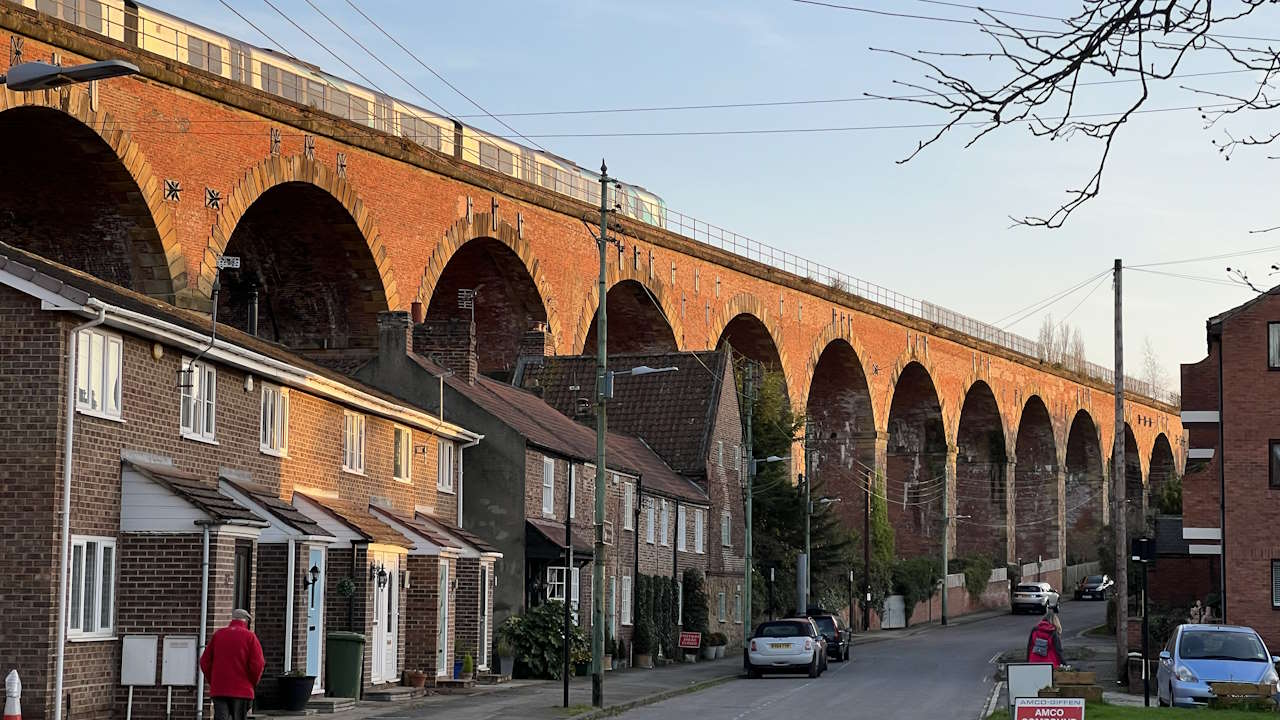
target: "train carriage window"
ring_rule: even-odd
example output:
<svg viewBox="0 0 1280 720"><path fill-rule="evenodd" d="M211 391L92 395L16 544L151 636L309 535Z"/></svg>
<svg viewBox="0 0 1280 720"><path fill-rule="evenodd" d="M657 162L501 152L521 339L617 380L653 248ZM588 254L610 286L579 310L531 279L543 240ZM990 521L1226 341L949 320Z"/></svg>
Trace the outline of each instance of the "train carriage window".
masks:
<svg viewBox="0 0 1280 720"><path fill-rule="evenodd" d="M481 141L479 143L479 155L480 165L483 167L496 170L498 167L498 148L491 144Z"/></svg>
<svg viewBox="0 0 1280 720"><path fill-rule="evenodd" d="M222 48L216 45L208 44L208 60L205 69L215 74L222 75Z"/></svg>
<svg viewBox="0 0 1280 720"><path fill-rule="evenodd" d="M500 148L498 150L498 167L499 171L507 175L515 176L514 157L513 153Z"/></svg>
<svg viewBox="0 0 1280 720"><path fill-rule="evenodd" d="M36 7L38 11L101 34L103 13L102 4L96 0L37 0Z"/></svg>
<svg viewBox="0 0 1280 720"><path fill-rule="evenodd" d="M208 44L202 39L192 36L188 36L187 48L188 54L187 62L191 65L200 68L206 68L208 49Z"/></svg>
<svg viewBox="0 0 1280 720"><path fill-rule="evenodd" d="M368 101L362 98L351 95L349 97L350 108L349 117L352 120L362 124L371 126L372 124Z"/></svg>
<svg viewBox="0 0 1280 720"><path fill-rule="evenodd" d="M265 91L295 102L299 101L299 78L294 74L276 67L263 63L262 67L263 87Z"/></svg>
<svg viewBox="0 0 1280 720"><path fill-rule="evenodd" d="M102 3L95 0L83 0L84 10L81 25L94 32L103 33L103 8Z"/></svg>
<svg viewBox="0 0 1280 720"><path fill-rule="evenodd" d="M389 133L395 133L395 115L391 106L390 101L379 97L376 101L374 107L374 127L379 130Z"/></svg>
<svg viewBox="0 0 1280 720"><path fill-rule="evenodd" d="M325 84L307 78L304 86L305 90L304 104L307 104L316 109L325 110Z"/></svg>
<svg viewBox="0 0 1280 720"><path fill-rule="evenodd" d="M329 86L326 90L326 100L324 104L326 112L330 113L339 117L346 118L350 118L350 96L345 92Z"/></svg>
<svg viewBox="0 0 1280 720"><path fill-rule="evenodd" d="M401 118L402 135L414 142L435 150L440 150L441 137L439 128L431 123L405 113Z"/></svg>

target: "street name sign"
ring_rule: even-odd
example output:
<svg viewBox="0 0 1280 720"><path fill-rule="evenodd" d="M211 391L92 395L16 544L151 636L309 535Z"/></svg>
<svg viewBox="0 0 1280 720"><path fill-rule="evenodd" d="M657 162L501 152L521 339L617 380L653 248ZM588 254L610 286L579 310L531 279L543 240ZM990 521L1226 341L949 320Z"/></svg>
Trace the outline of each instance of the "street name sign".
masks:
<svg viewBox="0 0 1280 720"><path fill-rule="evenodd" d="M1081 698L1017 698L1015 702L1015 709L1014 720L1084 720L1085 714L1085 700Z"/></svg>

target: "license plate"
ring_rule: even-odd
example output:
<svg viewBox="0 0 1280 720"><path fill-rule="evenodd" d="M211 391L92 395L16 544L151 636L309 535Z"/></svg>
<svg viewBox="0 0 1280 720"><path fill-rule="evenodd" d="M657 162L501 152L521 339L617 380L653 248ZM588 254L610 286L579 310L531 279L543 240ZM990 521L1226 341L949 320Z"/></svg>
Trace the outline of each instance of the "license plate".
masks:
<svg viewBox="0 0 1280 720"><path fill-rule="evenodd" d="M770 646L771 649L786 649L790 647L790 643L771 643Z"/></svg>

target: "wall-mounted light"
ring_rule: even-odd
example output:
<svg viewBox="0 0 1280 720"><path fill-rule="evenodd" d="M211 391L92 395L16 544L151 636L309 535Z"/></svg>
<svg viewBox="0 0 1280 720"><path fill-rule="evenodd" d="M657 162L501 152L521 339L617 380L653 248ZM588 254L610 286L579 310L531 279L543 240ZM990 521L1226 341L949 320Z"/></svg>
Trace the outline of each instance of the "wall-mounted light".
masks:
<svg viewBox="0 0 1280 720"><path fill-rule="evenodd" d="M311 599L311 603L314 604L315 596L315 585L318 583L321 572L317 565L313 565L307 573L303 577L302 583L304 590L310 587Z"/></svg>
<svg viewBox="0 0 1280 720"><path fill-rule="evenodd" d="M254 387L254 381L252 375L246 375L244 383L244 388L246 392L252 392Z"/></svg>
<svg viewBox="0 0 1280 720"><path fill-rule="evenodd" d="M402 589L407 590L411 588L410 581L410 571L406 570L401 573L402 583Z"/></svg>
<svg viewBox="0 0 1280 720"><path fill-rule="evenodd" d="M152 350L151 354L156 362L163 358L164 352L163 346L159 343L153 343Z"/></svg>
<svg viewBox="0 0 1280 720"><path fill-rule="evenodd" d="M384 588L387 584L389 576L384 564L380 562L379 563L370 565L370 581L376 581L378 588Z"/></svg>

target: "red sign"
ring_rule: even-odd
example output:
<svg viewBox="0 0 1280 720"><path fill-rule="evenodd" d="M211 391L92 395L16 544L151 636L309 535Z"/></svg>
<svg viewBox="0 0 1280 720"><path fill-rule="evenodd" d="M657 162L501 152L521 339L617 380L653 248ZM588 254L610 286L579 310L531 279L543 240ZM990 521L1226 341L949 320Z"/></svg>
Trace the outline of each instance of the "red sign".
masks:
<svg viewBox="0 0 1280 720"><path fill-rule="evenodd" d="M1084 720L1085 712L1085 701L1081 698L1016 698L1014 720Z"/></svg>
<svg viewBox="0 0 1280 720"><path fill-rule="evenodd" d="M700 647L701 641L701 633L695 632L681 632L679 638L679 647L686 649L696 649Z"/></svg>

